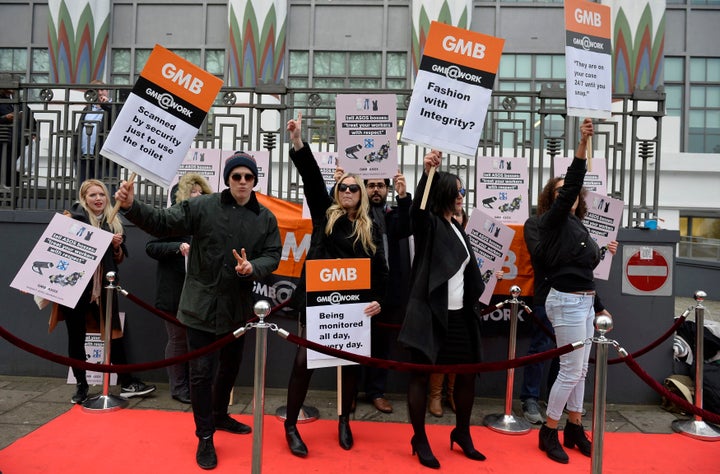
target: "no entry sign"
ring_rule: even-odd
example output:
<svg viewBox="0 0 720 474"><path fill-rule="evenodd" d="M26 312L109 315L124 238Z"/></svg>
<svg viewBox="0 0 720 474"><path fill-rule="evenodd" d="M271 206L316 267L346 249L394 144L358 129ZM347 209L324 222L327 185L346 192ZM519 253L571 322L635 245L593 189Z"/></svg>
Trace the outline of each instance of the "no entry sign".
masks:
<svg viewBox="0 0 720 474"><path fill-rule="evenodd" d="M654 247L648 246L646 247L630 247L624 249L623 293L642 295L648 294L657 295L672 295L672 247Z"/></svg>

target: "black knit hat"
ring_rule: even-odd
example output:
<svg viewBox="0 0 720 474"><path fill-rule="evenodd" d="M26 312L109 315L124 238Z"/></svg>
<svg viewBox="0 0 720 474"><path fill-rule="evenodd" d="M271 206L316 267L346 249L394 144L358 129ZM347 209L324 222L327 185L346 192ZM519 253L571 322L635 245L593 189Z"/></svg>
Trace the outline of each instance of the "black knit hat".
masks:
<svg viewBox="0 0 720 474"><path fill-rule="evenodd" d="M225 186L229 186L229 180L231 171L240 166L248 167L254 176L254 185L256 185L258 180L258 172L257 165L254 158L248 154L242 151L236 151L233 155L226 160L223 174Z"/></svg>

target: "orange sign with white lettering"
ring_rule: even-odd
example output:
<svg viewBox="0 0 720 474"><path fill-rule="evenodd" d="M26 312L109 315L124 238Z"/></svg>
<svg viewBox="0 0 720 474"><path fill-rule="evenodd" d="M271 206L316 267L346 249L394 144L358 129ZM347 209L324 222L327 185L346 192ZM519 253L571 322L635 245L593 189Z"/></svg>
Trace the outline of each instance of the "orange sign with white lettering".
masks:
<svg viewBox="0 0 720 474"><path fill-rule="evenodd" d="M370 259L353 259L346 258L340 259L306 260L306 287L308 292L353 290L363 290L371 288L371 268Z"/></svg>

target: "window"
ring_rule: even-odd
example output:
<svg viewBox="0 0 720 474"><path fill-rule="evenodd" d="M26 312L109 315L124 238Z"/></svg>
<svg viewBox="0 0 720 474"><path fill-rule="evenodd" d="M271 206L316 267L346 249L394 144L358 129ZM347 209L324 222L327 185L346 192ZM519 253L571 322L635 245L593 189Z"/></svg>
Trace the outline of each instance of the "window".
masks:
<svg viewBox="0 0 720 474"><path fill-rule="evenodd" d="M24 48L0 48L0 72L19 74L24 78L27 70L28 70L28 65L27 50Z"/></svg>
<svg viewBox="0 0 720 474"><path fill-rule="evenodd" d="M712 216L698 216L688 215L680 217L680 235L679 256L689 258L716 261L720 262L720 218Z"/></svg>
<svg viewBox="0 0 720 474"><path fill-rule="evenodd" d="M288 82L290 87L305 88L329 88L333 89L344 88L371 89L385 88L400 89L407 87L408 54L404 52L391 52L384 55L380 52L358 52L316 51L312 53L305 51L290 51L288 66L289 75Z"/></svg>
<svg viewBox="0 0 720 474"><path fill-rule="evenodd" d="M689 74L690 85L689 92L688 143L686 147L688 152L703 153L720 153L720 58L691 58Z"/></svg>

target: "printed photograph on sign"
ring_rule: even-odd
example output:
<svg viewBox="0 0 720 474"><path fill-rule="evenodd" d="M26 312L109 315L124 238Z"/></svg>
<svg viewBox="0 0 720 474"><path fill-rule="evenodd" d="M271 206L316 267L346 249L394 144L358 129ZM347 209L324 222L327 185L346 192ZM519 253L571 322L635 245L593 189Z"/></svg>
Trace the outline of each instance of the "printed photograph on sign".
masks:
<svg viewBox="0 0 720 474"><path fill-rule="evenodd" d="M589 191L604 195L607 194L607 171L605 158L599 157L594 157L587 160L587 171L582 185ZM572 162L573 158L567 157L555 157L554 162L554 176L565 178L568 168Z"/></svg>
<svg viewBox="0 0 720 474"><path fill-rule="evenodd" d="M336 136L339 162L346 173L354 173L365 179L393 177L398 169L397 146L397 96L393 94L338 94L336 98Z"/></svg>
<svg viewBox="0 0 720 474"><path fill-rule="evenodd" d="M600 262L594 270L595 279L608 280L613 256L608 250L608 245L610 241L617 240L618 231L621 226L622 214L625 203L621 200L615 199L602 194L592 192L588 192L585 196L585 202L587 206L587 212L582 222L588 230L591 236L596 242L600 248Z"/></svg>
<svg viewBox="0 0 720 474"><path fill-rule="evenodd" d="M473 208L465 230L468 236L473 251L477 259L476 263L480 270L485 287L484 291L480 298L481 302L485 304L489 303L498 280L495 275L497 271L501 271L513 240L515 231L509 227L478 208Z"/></svg>
<svg viewBox="0 0 720 474"><path fill-rule="evenodd" d="M478 157L476 164L476 201L483 212L504 223L524 223L529 215L528 190L529 176L526 159L519 157L512 158L506 157Z"/></svg>
<svg viewBox="0 0 720 474"><path fill-rule="evenodd" d="M11 287L46 300L74 308L92 278L95 271L112 240L113 234L93 226L60 214L55 214L40 238L11 283Z"/></svg>

